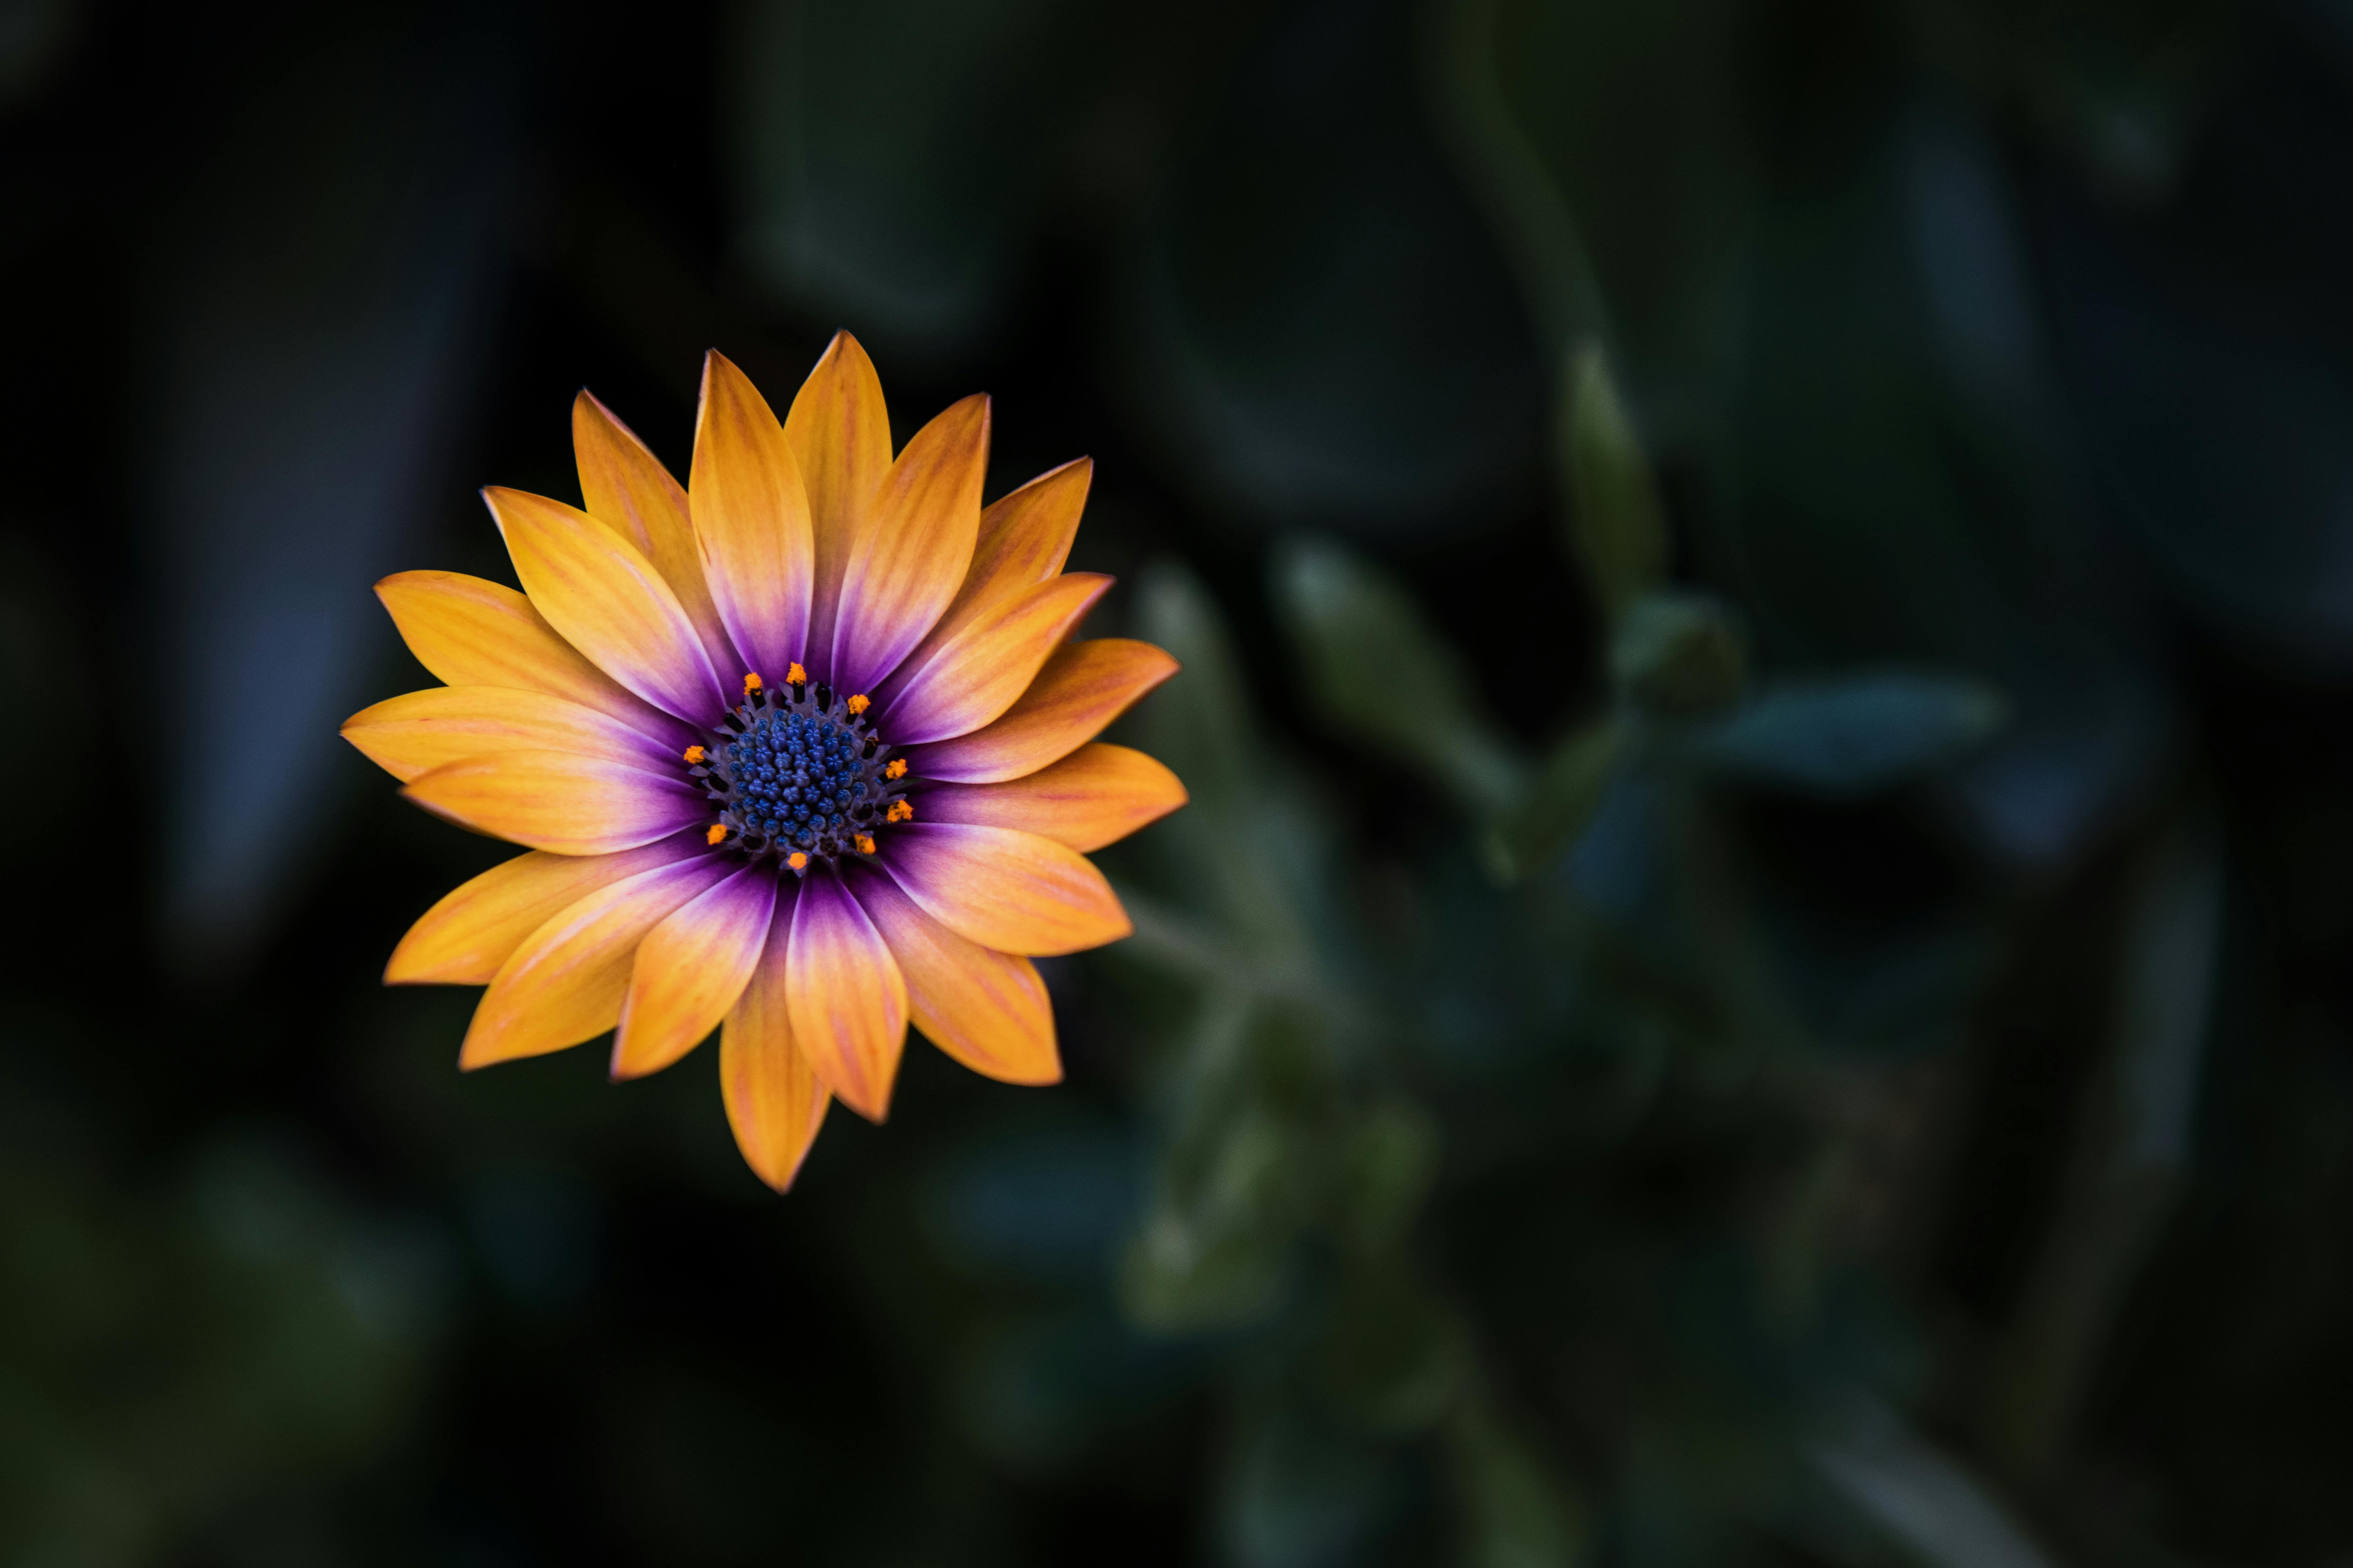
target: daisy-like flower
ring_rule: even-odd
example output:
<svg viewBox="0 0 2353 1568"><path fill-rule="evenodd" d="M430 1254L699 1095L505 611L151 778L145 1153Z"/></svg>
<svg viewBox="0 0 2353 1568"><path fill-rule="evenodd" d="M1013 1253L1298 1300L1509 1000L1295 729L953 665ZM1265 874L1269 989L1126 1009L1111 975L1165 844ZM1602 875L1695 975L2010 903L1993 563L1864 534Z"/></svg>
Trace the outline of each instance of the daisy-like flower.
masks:
<svg viewBox="0 0 2353 1568"><path fill-rule="evenodd" d="M420 918L392 955L386 983L487 984L459 1055L465 1068L567 1048L613 1030L612 1075L633 1079L673 1064L718 1027L725 1107L744 1157L776 1189L790 1185L833 1098L877 1122L885 1117L909 1022L971 1069L1013 1084L1050 1084L1061 1076L1050 1001L1030 957L1091 949L1132 929L1111 888L1085 856L1184 804L1182 784L1155 759L1093 737L1177 667L1162 649L1127 639L1070 640L1111 579L1063 570L1092 476L1084 458L1050 471L982 510L990 404L976 395L940 413L893 458L881 388L860 346L837 335L781 422L742 372L714 352L706 359L689 485L685 488L586 391L573 406L583 508L506 489L484 491L523 592L454 573L399 573L376 587L413 654L446 686L396 698L355 714L342 732L430 812L530 850L457 889Z"/></svg>

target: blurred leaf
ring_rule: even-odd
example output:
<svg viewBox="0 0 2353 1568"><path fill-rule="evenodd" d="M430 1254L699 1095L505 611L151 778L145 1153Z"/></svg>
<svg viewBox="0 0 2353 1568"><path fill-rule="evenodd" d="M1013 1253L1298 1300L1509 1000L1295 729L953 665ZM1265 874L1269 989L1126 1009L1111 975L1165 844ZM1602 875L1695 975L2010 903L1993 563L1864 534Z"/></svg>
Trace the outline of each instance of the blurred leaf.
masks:
<svg viewBox="0 0 2353 1568"><path fill-rule="evenodd" d="M1344 1239L1361 1252L1386 1251L1403 1244L1436 1175L1439 1154L1438 1131L1430 1115L1409 1100L1394 1100L1371 1108L1351 1130L1339 1152L1335 1202Z"/></svg>
<svg viewBox="0 0 2353 1568"><path fill-rule="evenodd" d="M1664 582L1672 553L1666 523L1647 457L1620 398L1601 347L1588 342L1576 349L1569 370L1564 446L1569 499L1568 537L1574 556L1581 563L1606 614L1614 621Z"/></svg>
<svg viewBox="0 0 2353 1568"><path fill-rule="evenodd" d="M186 1174L185 1201L159 1203L112 1189L47 1136L26 1140L20 1121L0 1163L0 1559L92 1568L132 1568L151 1563L237 1506L346 1473L395 1440L412 1410L448 1292L450 1260L438 1236L356 1214L295 1164L261 1143L226 1142L205 1152Z"/></svg>
<svg viewBox="0 0 2353 1568"><path fill-rule="evenodd" d="M1190 572L1165 560L1148 566L1136 592L1136 635L1169 651L1182 666L1181 673L1146 705L1138 722L1148 733L1151 751L1185 780L1192 800L1188 810L1229 824L1247 811L1251 793L1247 758L1252 747L1250 702L1219 611Z"/></svg>
<svg viewBox="0 0 2353 1568"><path fill-rule="evenodd" d="M1547 376L1502 259L1428 131L1416 69L1416 8L1405 4L1310 0L1276 9L1260 26L1184 142L1182 157L1142 216L1123 292L1135 399L1172 449L1174 463L1221 513L1277 527L1391 533L1459 530L1502 519L1539 466Z"/></svg>
<svg viewBox="0 0 2353 1568"><path fill-rule="evenodd" d="M936 357L962 351L993 323L1043 205L1060 139L1099 69L1079 46L1088 35L1083 11L1064 0L881 0L851 7L794 0L749 0L740 9L730 60L735 184L748 259L763 280L815 318L846 322L891 356Z"/></svg>
<svg viewBox="0 0 2353 1568"><path fill-rule="evenodd" d="M2000 694L1978 682L1905 672L1781 683L1694 740L1690 752L1704 764L1745 780L1831 798L1854 798L1874 793L1952 763L1991 738L2007 720L2008 705Z"/></svg>
<svg viewBox="0 0 2353 1568"><path fill-rule="evenodd" d="M1472 1372L1472 1351L1463 1329L1409 1267L1393 1259L1349 1269L1340 1282L1325 1325L1317 1362L1323 1383L1356 1420L1383 1436L1404 1436L1427 1429L1454 1403Z"/></svg>
<svg viewBox="0 0 2353 1568"><path fill-rule="evenodd" d="M307 14L307 68L247 84L237 122L189 195L190 227L172 245L152 247L171 331L152 498L163 537L154 581L164 601L159 659L176 694L164 713L174 767L167 896L174 934L198 963L233 956L257 933L338 796L333 785L352 756L334 733L396 641L368 584L406 560L473 381L475 334L506 259L515 163L514 93L496 21L459 9L442 13L412 51L367 47L368 23L333 9Z"/></svg>
<svg viewBox="0 0 2353 1568"><path fill-rule="evenodd" d="M1238 1444L1232 1472L1228 1480L1222 1523L1224 1559L1238 1568L1352 1568L1374 1556L1380 1532L1405 1507L1401 1458L1391 1449L1323 1426L1293 1408L1259 1412Z"/></svg>
<svg viewBox="0 0 2353 1568"><path fill-rule="evenodd" d="M1493 854L1507 877L1528 878L1550 864L1585 830L1602 803L1626 747L1626 727L1616 714L1605 714L1565 736L1548 754L1526 799L1497 826Z"/></svg>
<svg viewBox="0 0 2353 1568"><path fill-rule="evenodd" d="M1293 544L1276 560L1275 600L1305 664L1311 693L1339 728L1429 776L1471 813L1482 817L1504 810L1523 788L1523 765L1508 741L1484 719L1477 689L1459 655L1431 627L1407 593L1369 564L1329 542L1305 542Z"/></svg>
<svg viewBox="0 0 2353 1568"><path fill-rule="evenodd" d="M1735 616L1720 602L1701 594L1651 593L1631 605L1609 648L1611 674L1619 688L1639 710L1668 721L1692 719L1724 710L1737 702L1746 686L1747 656L1745 636Z"/></svg>
<svg viewBox="0 0 2353 1568"><path fill-rule="evenodd" d="M2054 1561L1975 1478L1910 1428L1898 1414L1873 1396L1851 1393L1806 1447L1807 1458L1860 1512L1929 1568L2052 1568Z"/></svg>
<svg viewBox="0 0 2353 1568"><path fill-rule="evenodd" d="M1576 1497L1531 1449L1500 1425L1491 1414L1474 1403L1451 1420L1446 1432L1462 1530L1461 1560L1469 1568L1569 1568L1584 1556L1585 1523Z"/></svg>

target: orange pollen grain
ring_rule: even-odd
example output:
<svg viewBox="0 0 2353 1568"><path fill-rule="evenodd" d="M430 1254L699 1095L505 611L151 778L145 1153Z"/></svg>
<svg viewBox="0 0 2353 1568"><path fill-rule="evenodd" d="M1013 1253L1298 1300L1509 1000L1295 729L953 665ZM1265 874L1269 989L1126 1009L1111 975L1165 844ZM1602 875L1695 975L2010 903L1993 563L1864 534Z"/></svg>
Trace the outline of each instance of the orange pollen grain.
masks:
<svg viewBox="0 0 2353 1568"><path fill-rule="evenodd" d="M690 764L698 765L703 762L707 753L702 745L691 745L683 753L684 760Z"/></svg>
<svg viewBox="0 0 2353 1568"><path fill-rule="evenodd" d="M807 684L807 677L804 668L799 662L794 662L789 665L786 679L787 685L801 686Z"/></svg>
<svg viewBox="0 0 2353 1568"><path fill-rule="evenodd" d="M744 693L748 696L763 689L764 683L761 677L755 672L745 674L743 683Z"/></svg>
<svg viewBox="0 0 2353 1568"><path fill-rule="evenodd" d="M910 820L915 816L913 808L910 803L902 799L892 803L886 812L886 820L892 822Z"/></svg>
<svg viewBox="0 0 2353 1568"><path fill-rule="evenodd" d="M708 830L706 836L706 843L710 846L715 847L723 842L726 837L727 830L723 825L714 824Z"/></svg>
<svg viewBox="0 0 2353 1568"><path fill-rule="evenodd" d="M798 871L805 869L807 864L807 855L796 851L787 857L787 865L792 870Z"/></svg>
<svg viewBox="0 0 2353 1568"><path fill-rule="evenodd" d="M860 853L870 855L875 853L875 842L871 835L860 834L855 837L855 845Z"/></svg>
<svg viewBox="0 0 2353 1568"><path fill-rule="evenodd" d="M884 777L894 780L902 777L907 773L907 762L903 759L893 759L884 768Z"/></svg>
<svg viewBox="0 0 2353 1568"><path fill-rule="evenodd" d="M849 712L854 715L863 714L871 705L869 697L863 694L857 694L849 698L846 705Z"/></svg>

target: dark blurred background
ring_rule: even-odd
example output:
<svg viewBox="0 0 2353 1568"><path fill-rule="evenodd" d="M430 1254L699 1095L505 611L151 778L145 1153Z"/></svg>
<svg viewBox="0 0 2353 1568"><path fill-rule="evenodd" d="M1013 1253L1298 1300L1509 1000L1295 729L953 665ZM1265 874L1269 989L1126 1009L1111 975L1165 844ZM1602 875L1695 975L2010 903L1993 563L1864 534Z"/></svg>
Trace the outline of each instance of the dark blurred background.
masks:
<svg viewBox="0 0 2353 1568"><path fill-rule="evenodd" d="M1210 1563L2059 1568L2353 1564L2353 9L2339 0L1215 0L1183 7L1026 0L186 7L0 0L0 846L14 918L0 1001L0 1565ZM1098 466L1075 564L1123 578L1090 629L1160 640L1187 666L1120 731L1177 768L1195 805L1104 858L1140 927L1119 949L1050 964L1070 1082L1009 1089L913 1045L887 1129L837 1112L788 1198L741 1166L704 1050L653 1080L608 1086L599 1047L460 1077L453 1059L473 995L377 985L405 924L503 849L426 819L333 733L349 711L426 682L367 591L388 570L507 571L473 490L493 481L573 500L568 401L586 384L684 473L701 352L721 347L782 406L837 326L872 352L901 438L966 391L997 395L990 495L1081 453Z"/></svg>

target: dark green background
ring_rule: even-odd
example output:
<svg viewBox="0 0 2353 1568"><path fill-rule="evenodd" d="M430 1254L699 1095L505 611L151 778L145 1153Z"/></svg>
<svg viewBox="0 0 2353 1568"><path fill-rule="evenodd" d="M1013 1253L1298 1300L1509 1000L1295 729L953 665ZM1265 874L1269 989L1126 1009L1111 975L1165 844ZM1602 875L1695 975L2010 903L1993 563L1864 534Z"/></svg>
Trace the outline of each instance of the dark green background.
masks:
<svg viewBox="0 0 2353 1568"><path fill-rule="evenodd" d="M0 1565L1092 1563L2333 1568L2353 1544L2353 11L2339 0L1450 0L1118 5L1031 0L191 7L0 0L0 855L14 917L0 1004ZM789 1198L761 1188L732 1150L707 1049L651 1081L608 1086L597 1047L462 1078L453 1065L471 995L375 984L406 922L501 850L417 814L332 732L350 710L423 683L366 590L392 569L504 571L477 485L573 495L566 411L586 383L683 473L701 352L721 347L781 405L838 326L872 352L900 437L966 391L997 395L990 496L1081 453L1097 475L1074 565L1123 578L1091 628L1162 640L1187 668L1118 732L1178 768L1195 805L1103 858L1139 918L1131 943L1050 965L1070 1082L1008 1089L913 1044L887 1128L837 1112Z"/></svg>

